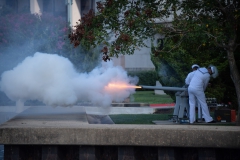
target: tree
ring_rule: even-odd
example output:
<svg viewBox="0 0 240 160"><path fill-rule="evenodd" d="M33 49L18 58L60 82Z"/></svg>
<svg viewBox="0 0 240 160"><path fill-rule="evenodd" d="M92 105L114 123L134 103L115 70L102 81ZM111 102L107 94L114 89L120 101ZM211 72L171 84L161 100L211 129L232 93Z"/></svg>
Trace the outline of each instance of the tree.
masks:
<svg viewBox="0 0 240 160"><path fill-rule="evenodd" d="M95 13L92 11L85 15L76 26L75 30L69 35L69 37L74 46L82 45L88 48L95 47L100 44L104 44L103 53L103 60L109 60L109 57L121 54L133 54L135 49L146 45L143 41L149 38L153 39L154 33L160 33L165 36L165 43L170 41L172 45L169 44L161 50L153 47L152 53L162 60L167 60L159 56L169 53L165 56L172 56L172 52L184 53L190 59L194 59L194 52L185 52L189 47L191 51L202 53L200 50L205 46L209 49L212 48L215 54L204 54L203 59L212 58L213 56L222 58L220 62L225 63L224 58L227 60L230 72L230 76L235 87L238 105L238 117L237 124L240 125L240 77L235 57L239 54L240 35L239 31L240 19L239 21L240 12L239 10L240 2L235 0L198 0L194 1L186 0L181 1L175 0L143 0L139 1L117 0L107 0L103 2L97 2L97 12ZM172 23L166 23L156 24L157 20L163 21L172 16L174 16ZM107 41L110 35L116 38L111 41ZM191 42L192 46L187 45L186 41ZM219 67L226 67L223 64ZM221 51L218 54L217 50Z"/></svg>
<svg viewBox="0 0 240 160"><path fill-rule="evenodd" d="M230 76L232 80L236 90L236 94L238 103L238 125L240 125L240 78L238 69L236 61L236 55L239 55L239 47L240 41L239 36L240 36L238 28L239 28L240 22L239 15L240 17L239 9L240 5L239 1L228 1L218 0L210 1L205 0L201 1L194 1L194 3L190 3L189 1L185 1L176 5L177 6L176 10L182 9L182 12L176 18L173 25L174 26L173 30L174 34L176 29L181 32L178 33L183 35L180 41L188 39L196 42L194 43L199 45L195 47L199 50L198 51L202 48L199 47L208 47L209 52L211 48L219 50L215 55L204 50L207 54L203 54L204 56L208 56L212 54L212 57L218 57L219 59L218 63L221 62L219 67L221 68L221 65L225 64L224 60L225 56L229 64ZM171 35L172 30L168 30L169 35ZM191 37L195 37L195 39L191 39ZM184 38L185 35L188 38Z"/></svg>

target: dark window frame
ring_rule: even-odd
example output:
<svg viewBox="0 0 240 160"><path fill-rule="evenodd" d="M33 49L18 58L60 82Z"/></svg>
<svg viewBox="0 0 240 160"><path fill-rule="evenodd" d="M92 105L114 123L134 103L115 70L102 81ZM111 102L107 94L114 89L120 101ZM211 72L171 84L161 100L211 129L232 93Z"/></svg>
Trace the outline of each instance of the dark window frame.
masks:
<svg viewBox="0 0 240 160"><path fill-rule="evenodd" d="M67 17L67 4L66 6L65 1L61 1L63 2L65 6L64 7L64 11L60 12L62 11L56 11L56 4L61 2L58 1L60 0L43 0L42 3L43 1L42 5L43 3L43 12L50 13L54 15L54 16L58 16Z"/></svg>
<svg viewBox="0 0 240 160"><path fill-rule="evenodd" d="M11 7L14 11L14 12L18 13L18 0L6 0L5 3L7 6Z"/></svg>
<svg viewBox="0 0 240 160"><path fill-rule="evenodd" d="M80 0L81 12L81 16L85 16L83 15L89 12L89 10L94 9L95 4L95 0ZM86 6L82 5L85 3L83 2L89 2L90 4L90 6L87 11L84 11L84 10Z"/></svg>

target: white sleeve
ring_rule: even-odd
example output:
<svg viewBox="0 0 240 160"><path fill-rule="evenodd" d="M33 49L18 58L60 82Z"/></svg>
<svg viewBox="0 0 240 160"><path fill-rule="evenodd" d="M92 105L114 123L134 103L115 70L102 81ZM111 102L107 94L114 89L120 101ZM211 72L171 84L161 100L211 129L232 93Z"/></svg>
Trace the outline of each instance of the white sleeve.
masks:
<svg viewBox="0 0 240 160"><path fill-rule="evenodd" d="M193 76L193 73L195 72L190 72L187 76L185 80L185 84L189 85Z"/></svg>
<svg viewBox="0 0 240 160"><path fill-rule="evenodd" d="M189 77L190 73L189 73L186 78L185 80L185 84L189 85L190 83L190 78Z"/></svg>
<svg viewBox="0 0 240 160"><path fill-rule="evenodd" d="M203 86L204 91L205 91L208 85L210 78L211 77L209 77L205 79L203 83L204 83Z"/></svg>

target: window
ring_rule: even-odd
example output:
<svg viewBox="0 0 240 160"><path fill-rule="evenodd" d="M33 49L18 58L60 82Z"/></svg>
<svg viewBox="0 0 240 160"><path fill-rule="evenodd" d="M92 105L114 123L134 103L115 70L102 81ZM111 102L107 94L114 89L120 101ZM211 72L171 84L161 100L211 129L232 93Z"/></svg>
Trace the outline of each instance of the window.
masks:
<svg viewBox="0 0 240 160"><path fill-rule="evenodd" d="M43 0L42 4L43 2L43 12L48 12L52 13L54 11L53 2L55 1L51 0Z"/></svg>
<svg viewBox="0 0 240 160"><path fill-rule="evenodd" d="M10 7L12 9L11 12L16 13L24 13L22 12L26 13L30 13L30 0L6 0L5 2L6 6Z"/></svg>
<svg viewBox="0 0 240 160"><path fill-rule="evenodd" d="M16 0L6 0L6 5L12 9L13 9L14 12L18 12L18 1Z"/></svg>
<svg viewBox="0 0 240 160"><path fill-rule="evenodd" d="M158 48L161 52L162 48L163 50L164 40L159 38L158 40L157 38Z"/></svg>
<svg viewBox="0 0 240 160"><path fill-rule="evenodd" d="M94 7L94 1L92 0L80 0L81 6L81 13L82 17L83 15L88 13L90 9L93 9Z"/></svg>
<svg viewBox="0 0 240 160"><path fill-rule="evenodd" d="M59 16L66 17L66 7L65 0L45 0L41 1L43 2L43 12L46 12L54 14L55 16Z"/></svg>

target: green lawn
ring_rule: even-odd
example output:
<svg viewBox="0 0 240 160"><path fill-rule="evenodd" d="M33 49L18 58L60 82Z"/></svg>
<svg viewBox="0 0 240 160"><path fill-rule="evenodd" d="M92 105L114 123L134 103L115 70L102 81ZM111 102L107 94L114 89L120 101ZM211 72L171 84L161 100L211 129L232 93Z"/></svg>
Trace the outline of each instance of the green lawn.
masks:
<svg viewBox="0 0 240 160"><path fill-rule="evenodd" d="M172 98L168 95L155 95L154 91L136 91L136 93L132 95L131 96L131 100L132 102L145 103L153 104L164 103L172 103L174 102Z"/></svg>
<svg viewBox="0 0 240 160"><path fill-rule="evenodd" d="M166 122L169 118L170 117L168 116L173 114L173 109L164 109L166 110L161 110L161 112L157 114L125 114L113 115L109 115L115 124L155 124L151 121L160 120L166 120ZM154 91L136 91L136 93L132 95L131 94L130 100L131 98L131 102L144 103L154 104L163 103L174 103L174 102L170 96L166 95L156 95L155 96ZM213 125L232 125L234 126L236 124L222 123L218 123ZM214 112L210 112L211 116L214 117ZM205 124L199 124L202 125L207 125ZM196 116L197 118L197 114L196 112Z"/></svg>
<svg viewBox="0 0 240 160"><path fill-rule="evenodd" d="M113 120L115 124L155 124L151 121L158 120L168 120L168 115L170 115L173 113L173 109L168 109L166 110L165 110L164 114L125 114L113 115L109 115L112 120ZM155 95L154 91L136 91L136 93L132 95L131 94L130 100L131 98L131 102L142 103L156 104L161 103L174 103L174 102L170 96L166 95Z"/></svg>
<svg viewBox="0 0 240 160"><path fill-rule="evenodd" d="M155 124L151 121L158 120L168 120L168 114L121 114L117 115L109 115L111 119L112 119L115 124Z"/></svg>
<svg viewBox="0 0 240 160"><path fill-rule="evenodd" d="M151 121L158 120L168 120L168 115L170 115L173 113L173 109L169 109L163 114L127 114L113 115L109 115L112 120L113 120L115 124L155 124ZM154 91L136 91L136 93L132 95L131 94L130 100L131 98L131 102L140 103L158 104L159 103L174 103L173 99L168 95L155 95Z"/></svg>
<svg viewBox="0 0 240 160"><path fill-rule="evenodd" d="M168 110L168 113L158 114L125 114L113 115L109 115L111 119L112 119L115 124L141 124L148 125L155 124L151 121L162 120L168 121L169 117L169 115L172 115L172 110ZM236 126L236 123L232 123L228 122L226 123L213 123L215 124L200 123L194 124L197 125L207 125L224 126ZM214 113L212 112L211 111L211 116L214 117Z"/></svg>

